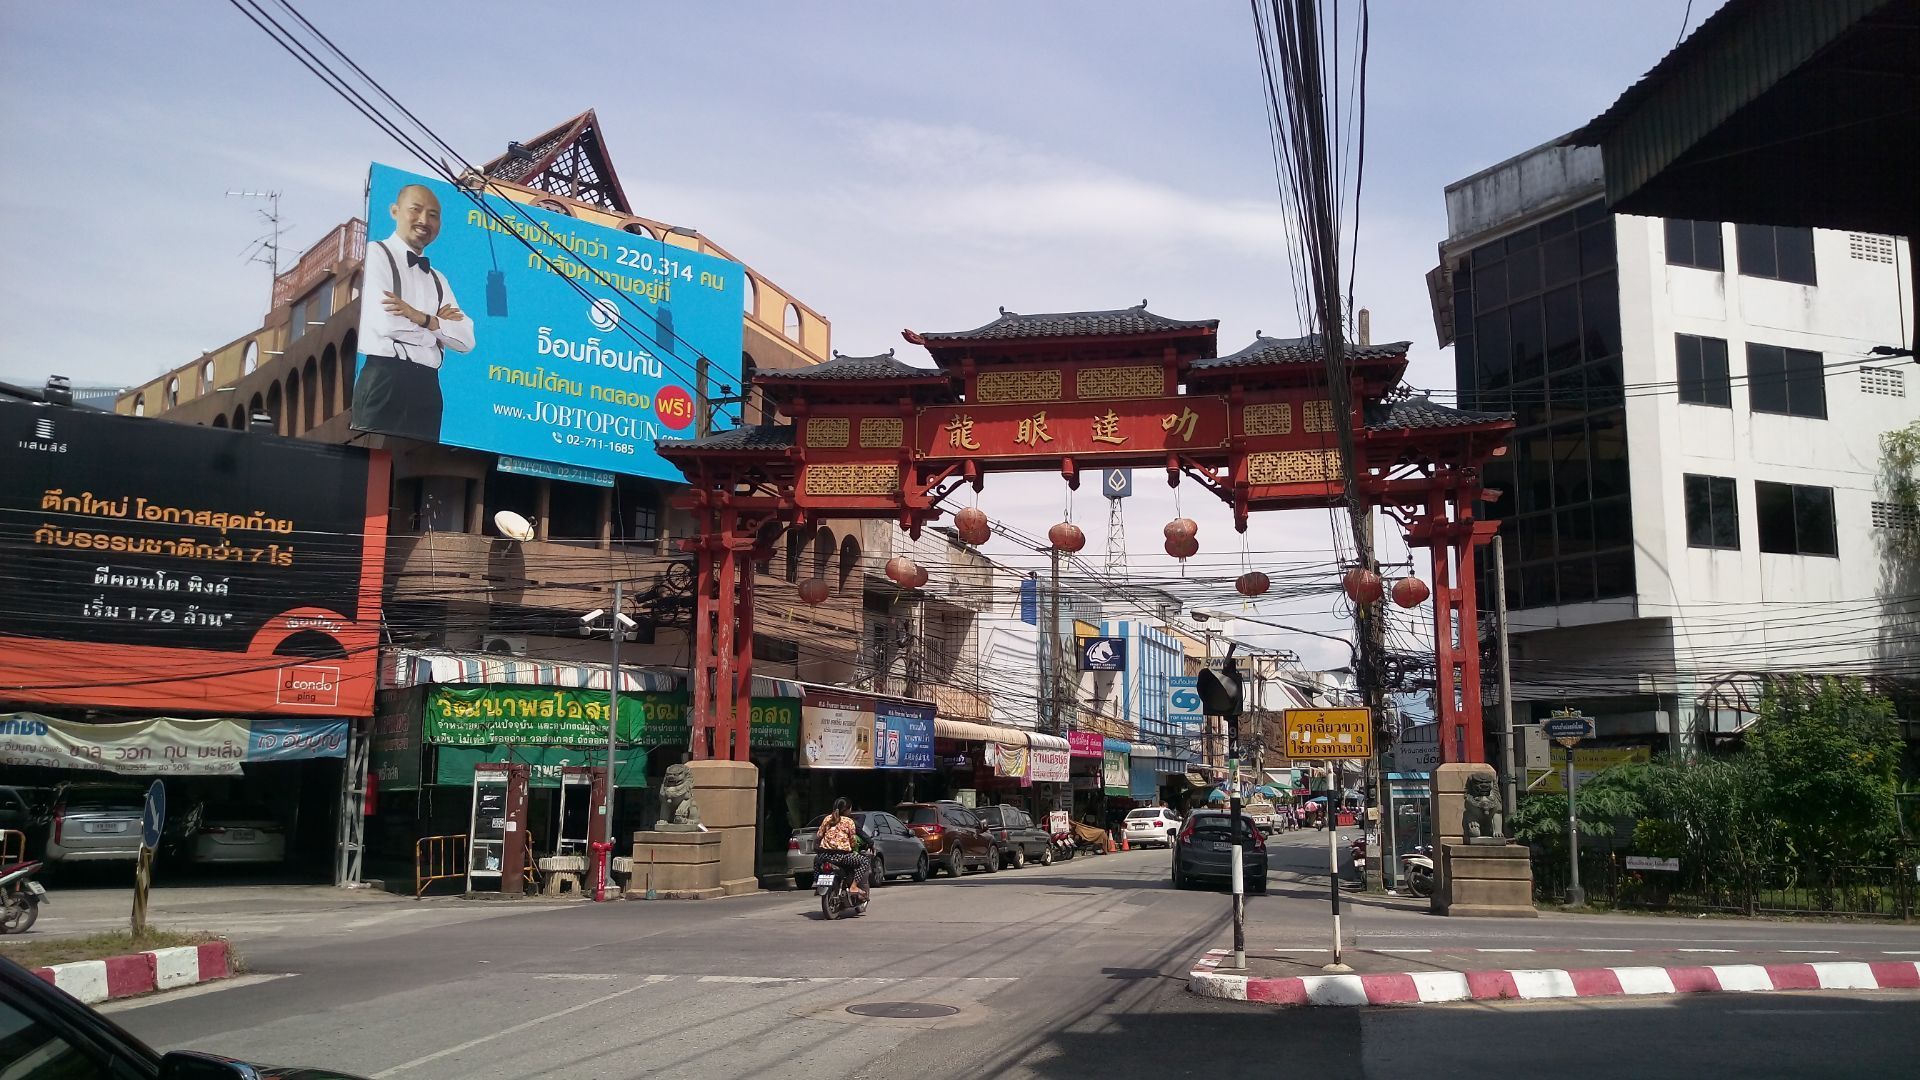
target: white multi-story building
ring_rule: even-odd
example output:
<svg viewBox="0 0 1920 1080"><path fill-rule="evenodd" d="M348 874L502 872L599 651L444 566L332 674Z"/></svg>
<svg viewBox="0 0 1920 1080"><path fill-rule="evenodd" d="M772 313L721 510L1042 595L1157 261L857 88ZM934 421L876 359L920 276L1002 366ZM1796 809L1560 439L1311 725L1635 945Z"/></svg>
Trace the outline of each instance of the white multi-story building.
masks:
<svg viewBox="0 0 1920 1080"><path fill-rule="evenodd" d="M1909 377L1912 360L1874 354L1873 349L1912 343L1908 240L1880 235L1613 215L1605 209L1599 151L1548 144L1446 187L1449 233L1431 281L1441 345L1453 344L1462 408L1514 412L1519 426L1509 452L1485 469L1487 486L1503 492L1485 511L1503 519L1517 721L1568 705L1599 717L1601 738L1678 748L1698 737L1735 732L1751 719L1759 673L1808 672L1890 675L1911 669L1914 573L1885 549L1891 529L1912 527L1913 509L1889 504L1881 482L1881 436L1920 418L1920 374Z"/></svg>

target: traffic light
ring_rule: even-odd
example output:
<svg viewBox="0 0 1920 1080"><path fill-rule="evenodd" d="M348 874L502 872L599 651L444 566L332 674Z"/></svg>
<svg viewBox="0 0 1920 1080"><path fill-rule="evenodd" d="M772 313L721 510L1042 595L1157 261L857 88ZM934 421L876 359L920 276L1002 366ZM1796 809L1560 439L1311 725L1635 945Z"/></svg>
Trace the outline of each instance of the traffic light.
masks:
<svg viewBox="0 0 1920 1080"><path fill-rule="evenodd" d="M1210 668L1201 671L1197 679L1197 688L1202 700L1204 711L1208 714L1231 718L1239 716L1243 709L1243 680L1230 650L1222 669L1216 672Z"/></svg>

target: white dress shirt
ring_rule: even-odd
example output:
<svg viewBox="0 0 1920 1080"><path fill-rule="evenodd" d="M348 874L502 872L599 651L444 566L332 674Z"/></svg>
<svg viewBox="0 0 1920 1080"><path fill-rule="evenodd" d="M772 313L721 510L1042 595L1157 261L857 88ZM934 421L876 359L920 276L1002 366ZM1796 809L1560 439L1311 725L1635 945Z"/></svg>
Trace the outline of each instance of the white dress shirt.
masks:
<svg viewBox="0 0 1920 1080"><path fill-rule="evenodd" d="M384 309L385 293L392 292L414 308L435 319L441 305L459 306L449 282L437 268L430 270L408 265L409 248L395 236L370 244L363 265L363 283L360 351L370 356L395 356L434 370L441 367L444 349L467 354L475 345L472 317L438 321L437 329L428 329ZM393 263L373 248L385 248L393 257ZM391 281L394 268L399 270L399 283Z"/></svg>

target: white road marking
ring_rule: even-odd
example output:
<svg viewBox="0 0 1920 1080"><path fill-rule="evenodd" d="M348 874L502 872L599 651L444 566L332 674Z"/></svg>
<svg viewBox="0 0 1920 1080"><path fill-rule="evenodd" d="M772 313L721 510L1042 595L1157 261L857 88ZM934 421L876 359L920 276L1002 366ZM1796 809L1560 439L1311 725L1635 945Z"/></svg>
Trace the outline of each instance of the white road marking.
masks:
<svg viewBox="0 0 1920 1080"><path fill-rule="evenodd" d="M1384 953L1407 954L1430 954L1435 950L1423 948L1403 948L1391 949L1381 948L1373 951Z"/></svg>
<svg viewBox="0 0 1920 1080"><path fill-rule="evenodd" d="M1839 955L1839 950L1796 950L1784 949L1778 951L1782 954L1805 955Z"/></svg>
<svg viewBox="0 0 1920 1080"><path fill-rule="evenodd" d="M1738 992L1770 991L1775 988L1771 976L1763 965L1717 965L1712 968L1723 991Z"/></svg>
<svg viewBox="0 0 1920 1080"><path fill-rule="evenodd" d="M1883 955L1920 955L1920 950L1883 950Z"/></svg>
<svg viewBox="0 0 1920 1080"><path fill-rule="evenodd" d="M1537 951L1531 948L1480 948L1472 951L1483 953L1531 953Z"/></svg>
<svg viewBox="0 0 1920 1080"><path fill-rule="evenodd" d="M373 1074L372 1080L380 1080L487 1043L587 1009L595 1007L647 988L672 976L647 976L641 984L619 990L564 1009L543 1015L486 1035L426 1055Z"/></svg>
<svg viewBox="0 0 1920 1080"><path fill-rule="evenodd" d="M1631 953L1635 950L1629 949L1613 949L1591 948L1582 948L1577 951L1584 953L1603 954Z"/></svg>
<svg viewBox="0 0 1920 1080"><path fill-rule="evenodd" d="M1534 999L1577 996L1575 988L1567 972L1559 969L1517 969L1509 971L1521 999Z"/></svg>
<svg viewBox="0 0 1920 1080"><path fill-rule="evenodd" d="M1735 953L1737 950L1727 949L1703 948L1681 948L1674 951L1681 953L1695 953L1728 954Z"/></svg>
<svg viewBox="0 0 1920 1080"><path fill-rule="evenodd" d="M1877 989L1879 984L1869 965L1858 962L1815 962L1811 966L1815 969L1822 989Z"/></svg>

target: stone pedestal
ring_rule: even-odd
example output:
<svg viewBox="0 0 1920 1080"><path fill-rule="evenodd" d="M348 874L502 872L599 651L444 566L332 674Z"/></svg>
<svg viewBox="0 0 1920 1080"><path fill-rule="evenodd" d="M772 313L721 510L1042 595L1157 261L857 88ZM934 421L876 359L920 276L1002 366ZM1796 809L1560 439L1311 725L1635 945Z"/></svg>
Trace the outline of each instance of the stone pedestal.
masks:
<svg viewBox="0 0 1920 1080"><path fill-rule="evenodd" d="M1450 843L1442 846L1443 871L1434 894L1434 911L1439 914L1460 917L1510 917L1531 918L1537 915L1532 901L1530 852L1524 845L1489 845Z"/></svg>
<svg viewBox="0 0 1920 1080"><path fill-rule="evenodd" d="M728 895L722 883L724 837L718 832L676 832L640 831L633 834L632 869L625 894L628 899L644 899L650 887L662 899L709 899Z"/></svg>
<svg viewBox="0 0 1920 1080"><path fill-rule="evenodd" d="M708 760L687 762L695 780L695 800L700 810L702 822L710 832L721 836L720 887L725 895L750 894L758 890L756 863L758 819L758 769L749 762Z"/></svg>

